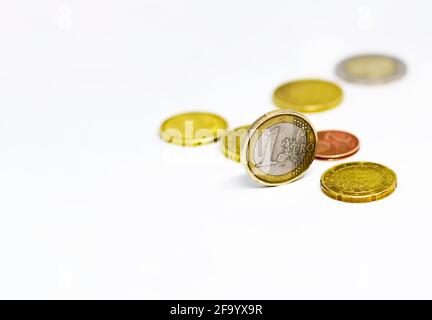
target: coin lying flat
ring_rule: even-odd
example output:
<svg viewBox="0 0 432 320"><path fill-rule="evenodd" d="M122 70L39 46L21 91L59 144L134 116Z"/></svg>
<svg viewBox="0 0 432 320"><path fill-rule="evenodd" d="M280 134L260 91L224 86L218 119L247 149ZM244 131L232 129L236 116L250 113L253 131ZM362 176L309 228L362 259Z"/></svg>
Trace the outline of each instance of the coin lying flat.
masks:
<svg viewBox="0 0 432 320"><path fill-rule="evenodd" d="M160 134L162 139L167 142L183 146L196 146L211 143L219 139L225 132L227 128L227 124L226 120L219 116L211 113L195 112L190 112L176 115L164 121L160 128Z"/></svg>
<svg viewBox="0 0 432 320"><path fill-rule="evenodd" d="M301 114L290 110L275 110L264 115L257 120L252 124L245 142L243 151L246 163L245 166L248 173L253 179L265 185L272 186L288 183L300 177L309 167L315 157L317 142L317 135L315 130L309 120Z"/></svg>
<svg viewBox="0 0 432 320"><path fill-rule="evenodd" d="M406 65L400 60L394 57L374 54L369 54L367 55L359 55L348 58L339 63L336 68L336 74L341 78L348 82L362 84L379 84L388 83L402 78L406 72Z"/></svg>
<svg viewBox="0 0 432 320"><path fill-rule="evenodd" d="M242 126L229 131L221 138L221 142L220 144L222 152L227 158L237 162L241 162L241 146L243 145L244 141L247 136L250 126L246 125L247 126Z"/></svg>
<svg viewBox="0 0 432 320"><path fill-rule="evenodd" d="M318 112L330 109L340 104L343 97L342 89L336 84L331 82L320 80L298 80L281 85L274 91L273 100L276 106L283 109L290 109L302 112Z"/></svg>
<svg viewBox="0 0 432 320"><path fill-rule="evenodd" d="M324 193L331 198L345 202L353 202L357 203L364 202L369 202L385 198L395 190L397 183L397 177L394 171L380 164L368 162L350 162L335 166L325 171L321 177L321 188Z"/></svg>
<svg viewBox="0 0 432 320"><path fill-rule="evenodd" d="M327 160L331 160L345 158L357 152L360 146L358 138L352 134L344 131L334 130L325 130L318 132L318 145L316 155L317 159Z"/></svg>

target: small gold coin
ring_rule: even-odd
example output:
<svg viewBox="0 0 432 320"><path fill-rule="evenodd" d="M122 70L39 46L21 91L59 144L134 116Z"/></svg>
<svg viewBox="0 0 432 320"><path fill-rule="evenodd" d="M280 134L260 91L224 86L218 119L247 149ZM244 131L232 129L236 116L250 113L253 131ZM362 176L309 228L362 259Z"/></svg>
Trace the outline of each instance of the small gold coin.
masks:
<svg viewBox="0 0 432 320"><path fill-rule="evenodd" d="M315 157L317 145L317 133L308 119L301 114L294 111L286 110L276 110L266 114L258 119L252 124L244 144L243 154L245 161L245 166L248 173L253 179L265 185L272 186L283 184L293 181L301 176L309 167Z"/></svg>
<svg viewBox="0 0 432 320"><path fill-rule="evenodd" d="M336 84L331 82L320 80L300 80L287 83L280 86L274 91L273 98L274 103L280 108L285 109L290 109L305 113L310 112L318 112L330 109L335 107L341 103L343 96L342 89Z"/></svg>
<svg viewBox="0 0 432 320"><path fill-rule="evenodd" d="M345 202L351 202L356 203L365 202L369 202L385 198L395 190L397 183L397 177L394 171L380 164L369 162L350 162L335 166L325 171L321 177L321 188L324 193L331 198Z"/></svg>
<svg viewBox="0 0 432 320"><path fill-rule="evenodd" d="M359 55L348 58L339 63L336 68L336 74L346 81L353 83L374 85L372 84L381 84L391 82L402 78L406 72L406 65L400 60L394 57L374 54L368 54L364 55Z"/></svg>
<svg viewBox="0 0 432 320"><path fill-rule="evenodd" d="M196 146L211 143L219 139L225 132L227 128L227 124L226 120L219 116L211 113L194 112L193 112L176 115L164 121L160 128L160 134L162 139L167 142L183 146Z"/></svg>
<svg viewBox="0 0 432 320"><path fill-rule="evenodd" d="M250 126L251 125L245 125L247 126L242 126L234 129L225 134L221 139L221 143L220 144L222 153L229 159L237 162L241 162L241 146L243 145L244 141L247 136Z"/></svg>

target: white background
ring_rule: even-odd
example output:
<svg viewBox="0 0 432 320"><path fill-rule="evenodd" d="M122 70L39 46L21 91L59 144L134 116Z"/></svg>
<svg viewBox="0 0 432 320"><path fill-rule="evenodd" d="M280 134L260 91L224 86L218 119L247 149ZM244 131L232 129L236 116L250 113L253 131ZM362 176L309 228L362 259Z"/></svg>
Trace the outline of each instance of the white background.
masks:
<svg viewBox="0 0 432 320"><path fill-rule="evenodd" d="M432 298L432 221L430 200L432 25L430 1L200 1L123 1L2 1L0 5L0 298L259 298ZM345 100L337 109L308 116L317 129L341 129L353 132L361 139L361 150L349 160L375 161L391 167L398 175L398 190L385 200L366 204L348 204L332 200L320 192L319 177L332 163L315 161L304 178L292 184L273 188L255 187L243 167L222 157L217 144L195 148L183 148L161 142L157 132L162 121L173 114L193 110L215 112L225 117L232 127L247 124L273 108L271 97L273 89L282 82L307 77L333 80L344 86ZM335 78L334 65L349 54L378 52L396 55L407 62L409 72L403 80L390 85L367 87L347 84Z"/></svg>

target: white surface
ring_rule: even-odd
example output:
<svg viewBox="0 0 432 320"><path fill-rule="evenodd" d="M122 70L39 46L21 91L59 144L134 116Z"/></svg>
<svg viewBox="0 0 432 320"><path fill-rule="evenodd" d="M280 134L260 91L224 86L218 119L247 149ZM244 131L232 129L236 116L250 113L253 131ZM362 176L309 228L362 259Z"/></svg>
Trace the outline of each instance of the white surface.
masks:
<svg viewBox="0 0 432 320"><path fill-rule="evenodd" d="M432 219L430 206L432 28L431 1L87 1L2 1L0 8L0 298L393 298L432 298ZM334 163L315 161L304 178L292 184L274 188L254 188L243 167L222 157L217 145L188 149L162 143L157 134L160 123L169 115L190 110L208 110L224 116L232 127L249 123L272 108L271 93L282 81L313 76L340 82L346 94L343 104L334 110L309 116L317 129L346 129L360 136L362 148L351 160L375 161L391 167L398 175L399 189L391 196L377 203L347 204L328 199L319 189L319 176ZM366 87L351 85L336 80L333 66L348 55L364 52L392 53L407 62L410 71L404 80L387 86Z"/></svg>

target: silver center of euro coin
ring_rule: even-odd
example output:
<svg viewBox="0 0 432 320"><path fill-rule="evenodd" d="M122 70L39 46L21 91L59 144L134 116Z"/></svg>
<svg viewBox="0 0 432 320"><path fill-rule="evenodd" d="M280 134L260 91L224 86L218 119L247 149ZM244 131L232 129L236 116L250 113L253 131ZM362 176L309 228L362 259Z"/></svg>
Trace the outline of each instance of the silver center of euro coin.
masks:
<svg viewBox="0 0 432 320"><path fill-rule="evenodd" d="M263 131L256 143L253 156L257 167L266 174L274 175L277 176L286 174L296 169L300 164L304 162L308 148L307 143L306 130L292 123L281 123L272 126Z"/></svg>

